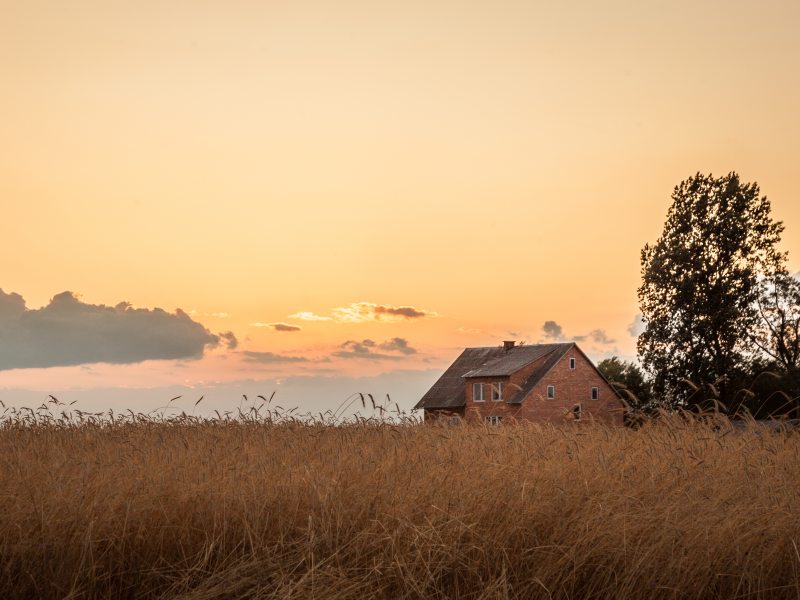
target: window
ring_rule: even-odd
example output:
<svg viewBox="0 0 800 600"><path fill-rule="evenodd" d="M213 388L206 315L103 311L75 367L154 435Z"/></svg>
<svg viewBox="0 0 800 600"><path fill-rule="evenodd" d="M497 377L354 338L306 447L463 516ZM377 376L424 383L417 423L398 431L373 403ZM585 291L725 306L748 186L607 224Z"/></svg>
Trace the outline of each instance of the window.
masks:
<svg viewBox="0 0 800 600"><path fill-rule="evenodd" d="M498 425L502 422L502 417L500 416L486 416L485 419L486 424L491 425Z"/></svg>
<svg viewBox="0 0 800 600"><path fill-rule="evenodd" d="M496 382L491 384L491 397L492 401L502 401L503 383L501 382Z"/></svg>
<svg viewBox="0 0 800 600"><path fill-rule="evenodd" d="M594 400L598 400L599 396L599 387L593 386L591 389L591 399Z"/></svg>
<svg viewBox="0 0 800 600"><path fill-rule="evenodd" d="M547 388L547 400L551 400L555 398L555 386L553 385L548 385Z"/></svg>
<svg viewBox="0 0 800 600"><path fill-rule="evenodd" d="M473 383L473 402L482 402L485 400L484 395L484 383Z"/></svg>
<svg viewBox="0 0 800 600"><path fill-rule="evenodd" d="M576 359L572 357L569 360L569 366L570 370L575 370L576 366Z"/></svg>
<svg viewBox="0 0 800 600"><path fill-rule="evenodd" d="M575 404L572 410L574 420L578 421L581 420L582 412L581 405L579 404Z"/></svg>

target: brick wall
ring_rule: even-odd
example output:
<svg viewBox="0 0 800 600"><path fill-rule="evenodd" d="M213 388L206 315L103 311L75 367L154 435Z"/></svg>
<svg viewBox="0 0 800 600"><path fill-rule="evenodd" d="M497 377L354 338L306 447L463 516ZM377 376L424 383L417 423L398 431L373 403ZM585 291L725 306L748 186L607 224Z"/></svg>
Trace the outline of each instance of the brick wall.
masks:
<svg viewBox="0 0 800 600"><path fill-rule="evenodd" d="M586 356L575 346L548 372L524 400L516 417L542 421L557 422L574 421L573 408L578 403L581 407L581 418L585 421L593 420L618 425L623 425L623 405L614 391L598 372ZM547 399L547 385L555 386L555 397L551 400ZM597 386L599 394L597 400L591 400L591 390L592 386ZM575 358L575 369L569 369L569 358Z"/></svg>

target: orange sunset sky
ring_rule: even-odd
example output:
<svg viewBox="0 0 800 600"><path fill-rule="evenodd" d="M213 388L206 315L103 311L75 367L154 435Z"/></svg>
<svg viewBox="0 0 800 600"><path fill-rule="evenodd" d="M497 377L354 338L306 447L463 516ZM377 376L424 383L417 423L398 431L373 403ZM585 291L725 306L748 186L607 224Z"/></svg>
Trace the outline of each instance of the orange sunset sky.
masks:
<svg viewBox="0 0 800 600"><path fill-rule="evenodd" d="M595 361L612 354L634 357L640 248L660 235L674 184L698 171L720 175L735 169L745 181L758 181L786 229L782 240L793 270L800 270L800 3L795 1L487 2L53 1L0 1L0 289L0 397L29 391L100 390L109 397L136 389L269 390L297 377L306 383L292 400L335 406L364 379L378 394L390 393L408 408L464 347L518 340L577 339ZM72 332L64 347L53 347L55 330ZM145 334L153 328L166 336L157 348Z"/></svg>

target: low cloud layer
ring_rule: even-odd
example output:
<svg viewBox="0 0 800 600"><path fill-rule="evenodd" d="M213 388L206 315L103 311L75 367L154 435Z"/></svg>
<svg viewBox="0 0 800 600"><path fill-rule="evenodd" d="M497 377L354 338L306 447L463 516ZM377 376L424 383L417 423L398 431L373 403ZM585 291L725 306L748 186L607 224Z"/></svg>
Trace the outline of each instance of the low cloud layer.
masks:
<svg viewBox="0 0 800 600"><path fill-rule="evenodd" d="M307 321L333 321L342 323L385 322L415 320L438 316L435 312L419 309L412 306L400 306L384 305L367 302L358 302L345 307L339 307L332 309L330 316L320 315L307 311L303 311L292 314L288 318Z"/></svg>
<svg viewBox="0 0 800 600"><path fill-rule="evenodd" d="M613 344L617 341L612 338L602 329L595 329L585 335L572 336L572 340L577 342L590 341L600 344L608 345L609 344Z"/></svg>
<svg viewBox="0 0 800 600"><path fill-rule="evenodd" d="M279 322L271 324L272 328L276 331L281 332L296 332L301 330L301 327L285 323Z"/></svg>
<svg viewBox="0 0 800 600"><path fill-rule="evenodd" d="M398 306L382 305L366 302L354 303L347 307L340 307L333 310L334 319L343 322L389 321L398 320L409 320L420 319L431 316L435 316L435 313L423 310L410 306Z"/></svg>
<svg viewBox="0 0 800 600"><path fill-rule="evenodd" d="M382 306L379 305L374 307L374 314L379 318L385 315L400 317L407 319L412 319L423 318L429 315L425 311L419 310L409 306L402 307Z"/></svg>
<svg viewBox="0 0 800 600"><path fill-rule="evenodd" d="M240 353L243 357L245 362L264 364L291 363L308 362L308 358L301 357L281 355L270 352L247 351L243 351Z"/></svg>
<svg viewBox="0 0 800 600"><path fill-rule="evenodd" d="M294 319L306 321L329 321L333 320L332 317L322 316L309 311L303 311L289 315L289 318Z"/></svg>
<svg viewBox="0 0 800 600"><path fill-rule="evenodd" d="M333 357L378 360L399 360L405 356L417 353L417 350L409 345L407 340L397 337L379 344L370 339L365 339L361 341L348 340L341 345L342 350L337 351L333 353Z"/></svg>
<svg viewBox="0 0 800 600"><path fill-rule="evenodd" d="M265 328L270 328L278 332L296 332L301 331L302 328L299 326L281 322L269 323L256 322L250 324L251 326Z"/></svg>
<svg viewBox="0 0 800 600"><path fill-rule="evenodd" d="M591 331L585 335L565 336L563 332L563 327L554 321L550 320L544 322L542 329L545 339L550 342L577 341L575 342L591 341L600 345L610 345L616 343L616 340L612 338L602 329L596 329Z"/></svg>
<svg viewBox="0 0 800 600"><path fill-rule="evenodd" d="M395 352L407 355L418 353L416 349L410 346L407 340L399 337L395 337L388 341L383 343L377 347L381 350L391 352Z"/></svg>
<svg viewBox="0 0 800 600"><path fill-rule="evenodd" d="M158 359L201 359L206 348L216 346L223 342L229 348L235 348L238 343L232 332L215 335L179 308L173 314L160 309L138 309L125 302L112 306L86 304L70 291L55 295L47 306L39 309L28 309L21 295L0 291L0 370L18 368L39 368L104 362L118 364L126 364Z"/></svg>
<svg viewBox="0 0 800 600"><path fill-rule="evenodd" d="M595 343L607 345L616 343L616 340L607 335L605 330L600 329L596 329L590 332L589 336Z"/></svg>

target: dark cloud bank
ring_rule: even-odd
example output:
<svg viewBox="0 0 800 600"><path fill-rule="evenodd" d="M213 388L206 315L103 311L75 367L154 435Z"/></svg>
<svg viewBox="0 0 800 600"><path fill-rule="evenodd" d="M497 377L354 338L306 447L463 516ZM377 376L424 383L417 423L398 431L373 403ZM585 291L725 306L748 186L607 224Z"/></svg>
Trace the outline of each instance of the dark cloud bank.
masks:
<svg viewBox="0 0 800 600"><path fill-rule="evenodd" d="M160 309L138 309L124 302L113 307L82 303L72 292L64 292L54 296L48 305L39 309L27 309L22 295L0 291L0 370L18 368L36 368L75 365L100 362L122 364L158 359L190 359L202 357L205 349L223 343L232 350L238 343L232 332L215 335L180 309L173 314Z"/></svg>

